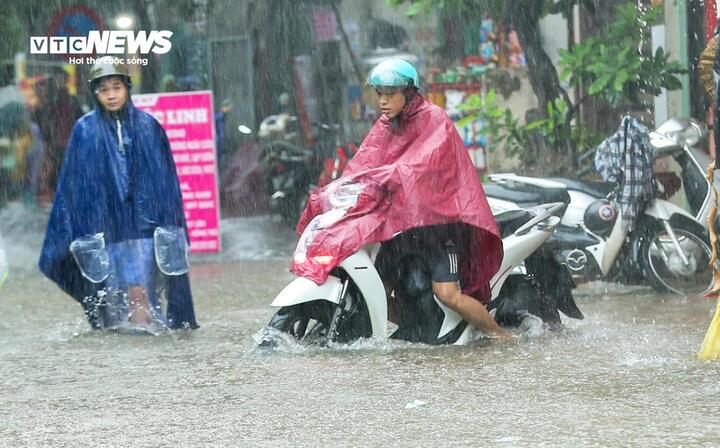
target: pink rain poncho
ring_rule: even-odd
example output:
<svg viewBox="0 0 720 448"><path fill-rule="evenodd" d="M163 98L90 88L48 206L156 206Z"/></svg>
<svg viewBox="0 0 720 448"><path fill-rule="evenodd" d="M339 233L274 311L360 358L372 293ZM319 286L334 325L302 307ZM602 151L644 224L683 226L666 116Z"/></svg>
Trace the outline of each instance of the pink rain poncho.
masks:
<svg viewBox="0 0 720 448"><path fill-rule="evenodd" d="M291 272L320 284L326 280L331 270L366 244L391 240L396 233L414 228L441 224L464 223L465 236L459 249L461 258L460 272L463 291L486 303L490 298L489 280L499 269L503 255L502 241L475 168L453 123L442 109L432 105L418 92L394 122L384 116L377 121L340 178L323 188L314 190L298 223L297 230L301 237L292 262Z"/></svg>

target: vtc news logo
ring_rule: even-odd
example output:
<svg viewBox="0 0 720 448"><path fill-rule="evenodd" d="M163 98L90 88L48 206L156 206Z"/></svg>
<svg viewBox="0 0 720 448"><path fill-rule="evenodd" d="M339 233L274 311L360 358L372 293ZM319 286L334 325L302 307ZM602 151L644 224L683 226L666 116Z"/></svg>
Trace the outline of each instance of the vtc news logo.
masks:
<svg viewBox="0 0 720 448"><path fill-rule="evenodd" d="M138 53L143 54L153 53L158 54L164 54L170 51L172 44L169 39L174 33L165 29L161 31L140 31L136 32L130 31L90 31L87 36L30 36L30 54L123 54L127 53L132 54Z"/></svg>

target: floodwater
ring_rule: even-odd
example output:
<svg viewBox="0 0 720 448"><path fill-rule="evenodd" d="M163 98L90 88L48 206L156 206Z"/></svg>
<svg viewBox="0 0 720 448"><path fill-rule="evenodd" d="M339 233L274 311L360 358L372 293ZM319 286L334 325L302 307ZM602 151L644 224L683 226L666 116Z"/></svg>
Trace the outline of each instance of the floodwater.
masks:
<svg viewBox="0 0 720 448"><path fill-rule="evenodd" d="M19 219L13 206L0 212L0 227L9 249L13 270L0 296L0 446L76 447L85 446L323 446L642 447L720 447L720 364L694 360L715 304L699 298L660 297L645 289L598 283L577 290L577 300L587 319L567 322L567 330L505 344L482 344L464 347L435 347L369 340L335 350L286 346L271 354L254 350L258 330L272 317L271 298L291 277L287 270L294 234L270 218L248 218L223 223L225 254L196 258L191 274L200 330L156 337L105 334L89 330L78 306L39 274L34 267L41 240L44 214L24 212Z"/></svg>

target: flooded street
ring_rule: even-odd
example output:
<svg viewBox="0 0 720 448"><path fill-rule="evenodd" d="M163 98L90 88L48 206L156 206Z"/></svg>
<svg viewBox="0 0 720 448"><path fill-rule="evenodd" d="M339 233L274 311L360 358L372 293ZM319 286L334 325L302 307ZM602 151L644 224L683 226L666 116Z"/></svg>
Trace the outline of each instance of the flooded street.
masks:
<svg viewBox="0 0 720 448"><path fill-rule="evenodd" d="M716 263L720 199L720 1L430 0L3 0L0 84L0 447L332 447L633 448L720 447L720 302L681 292L705 290L720 294L720 263ZM489 311L463 292L486 293L489 278L495 299ZM450 341L473 341L464 345L431 345ZM572 276L586 283L573 289Z"/></svg>
<svg viewBox="0 0 720 448"><path fill-rule="evenodd" d="M248 218L223 223L224 252L221 256L196 258L191 275L200 330L155 338L91 332L78 305L40 275L34 265L40 243L41 213L12 219L13 208L3 210L3 232L14 268L0 295L0 446L87 446L449 446L552 447L601 446L646 447L719 446L718 405L720 364L694 360L715 304L699 298L660 297L648 290L599 283L580 289L575 296L587 319L568 322L568 330L503 345L486 344L464 347L437 347L368 340L334 350L285 346L273 354L255 350L255 336L273 314L269 302L290 277L288 263L295 237L291 231L269 218Z"/></svg>

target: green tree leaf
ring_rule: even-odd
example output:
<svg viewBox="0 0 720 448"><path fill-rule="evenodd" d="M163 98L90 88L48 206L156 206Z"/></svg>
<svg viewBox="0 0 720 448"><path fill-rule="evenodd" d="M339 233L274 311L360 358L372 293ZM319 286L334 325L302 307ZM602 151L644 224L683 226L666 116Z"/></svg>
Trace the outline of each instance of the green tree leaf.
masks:
<svg viewBox="0 0 720 448"><path fill-rule="evenodd" d="M624 69L620 69L617 73L614 80L613 87L615 91L620 92L623 90L625 82L626 82L628 78L628 74L626 70Z"/></svg>
<svg viewBox="0 0 720 448"><path fill-rule="evenodd" d="M456 125L459 127L463 127L469 124L478 119L478 115L469 115L465 117L464 117L457 121L456 120Z"/></svg>
<svg viewBox="0 0 720 448"><path fill-rule="evenodd" d="M598 78L589 86L588 90L588 94L593 95L597 94L606 88L609 80L611 76L606 74Z"/></svg>

